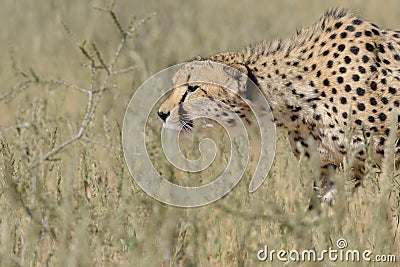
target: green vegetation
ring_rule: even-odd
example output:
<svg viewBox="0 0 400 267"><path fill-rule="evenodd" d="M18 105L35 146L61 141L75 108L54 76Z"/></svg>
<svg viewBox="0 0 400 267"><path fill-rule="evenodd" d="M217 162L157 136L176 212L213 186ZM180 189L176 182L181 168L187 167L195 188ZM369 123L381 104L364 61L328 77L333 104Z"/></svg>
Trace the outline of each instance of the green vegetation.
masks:
<svg viewBox="0 0 400 267"><path fill-rule="evenodd" d="M338 238L346 238L349 249L372 250L374 254L395 254L400 262L400 190L399 173L391 167L393 159L387 158L383 172L368 165L369 174L363 186L352 196L350 182L343 181L349 171L344 163L342 172L337 175L338 195L335 208L306 212L312 193L312 163L296 160L290 151L287 140L279 132L275 164L263 186L252 195L247 192L249 179L245 178L229 195L214 204L194 209L173 208L151 199L135 183L126 167L121 149L121 127L125 108L134 92L152 73L195 56L238 49L252 42L290 36L297 29L312 24L328 7L337 6L349 7L375 23L388 28L399 28L400 4L395 0L382 3L374 1L248 1L244 2L220 1L117 1L114 7L106 1L53 0L33 1L4 1L0 13L2 22L0 76L1 86L0 97L1 175L0 198L0 266L253 266L258 264L257 251L267 245L271 249L326 249L330 246L335 248ZM180 183L180 178L162 161L157 163ZM328 262L326 266L357 266L361 263ZM299 265L321 266L319 262ZM279 261L265 263L280 266ZM363 262L367 267L377 264Z"/></svg>

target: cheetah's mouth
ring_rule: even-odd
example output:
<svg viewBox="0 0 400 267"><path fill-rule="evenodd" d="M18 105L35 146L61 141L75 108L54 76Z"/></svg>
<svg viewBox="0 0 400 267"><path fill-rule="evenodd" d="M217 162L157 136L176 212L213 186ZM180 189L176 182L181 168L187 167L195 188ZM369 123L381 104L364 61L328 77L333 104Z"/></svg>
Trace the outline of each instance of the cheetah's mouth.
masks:
<svg viewBox="0 0 400 267"><path fill-rule="evenodd" d="M184 120L186 119L181 119L180 122L181 125L183 130L188 131L192 131L195 129L211 129L215 127L215 121L207 118L199 118L195 120L188 120L190 119Z"/></svg>
<svg viewBox="0 0 400 267"><path fill-rule="evenodd" d="M181 131L189 133L194 131L206 129L214 129L216 126L216 122L213 120L205 118L198 118L194 120L188 119L182 119L182 118L177 121L173 122L168 120L165 122L163 122L163 128L176 131Z"/></svg>

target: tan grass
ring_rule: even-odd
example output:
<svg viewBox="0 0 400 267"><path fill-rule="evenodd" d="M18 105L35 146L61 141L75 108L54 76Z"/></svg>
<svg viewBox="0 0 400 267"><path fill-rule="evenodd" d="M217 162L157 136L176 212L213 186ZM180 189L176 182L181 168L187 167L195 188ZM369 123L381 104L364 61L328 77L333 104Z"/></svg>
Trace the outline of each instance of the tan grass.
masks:
<svg viewBox="0 0 400 267"><path fill-rule="evenodd" d="M228 195L214 204L192 209L175 208L157 202L141 191L128 172L121 150L121 128L124 111L132 94L147 75L199 54L206 55L220 51L236 49L256 41L288 36L298 28L309 25L319 17L326 8L339 5L349 7L382 26L399 29L400 7L399 1L310 1L177 1L118 1L114 9L121 28L117 27L110 14L96 10L91 6L108 7L107 1L34 1L23 0L4 2L0 11L4 33L0 45L3 57L0 66L0 115L2 146L0 202L0 266L7 266L218 266L258 266L257 251L266 245L275 249L324 249L335 244L337 239L345 237L351 249L372 249L374 253L395 254L400 262L400 191L399 172L388 163L384 177L370 166L371 174L354 196L346 196L345 191L338 192L341 198L331 212L312 213L307 210L312 191L311 164L295 159L283 134L279 133L275 163L263 186L253 194L248 193L248 176ZM124 46L115 70L136 66L131 71L112 77L101 87L108 74L103 67L112 64L118 46L121 42L121 30L127 30L131 17L136 14L135 25L155 11L157 15L140 27ZM81 89L98 90L106 88L94 112L88 112L89 94ZM80 63L91 65L91 57L100 68L95 75ZM157 163L171 177L175 172L164 160ZM327 266L359 266L360 263L327 262ZM78 46L86 39L86 56ZM267 262L263 265L282 266L279 262ZM193 178L207 181L209 176ZM77 137L83 124L84 132ZM338 173L339 180L346 174ZM73 139L72 144L62 144ZM299 263L305 267L313 264ZM376 266L365 262L364 266Z"/></svg>

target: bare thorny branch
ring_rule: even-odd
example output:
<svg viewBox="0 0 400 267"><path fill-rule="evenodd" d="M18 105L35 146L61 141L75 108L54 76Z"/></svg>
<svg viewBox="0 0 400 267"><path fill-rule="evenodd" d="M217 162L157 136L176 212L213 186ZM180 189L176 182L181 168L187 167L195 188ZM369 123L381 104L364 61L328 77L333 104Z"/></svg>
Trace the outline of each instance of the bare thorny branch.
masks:
<svg viewBox="0 0 400 267"><path fill-rule="evenodd" d="M34 78L29 78L20 83L18 83L14 86L8 90L4 93L0 95L0 101L4 101L4 100L12 98L12 94L16 92L17 91L21 92L26 90L28 88L33 84L36 83L36 79Z"/></svg>
<svg viewBox="0 0 400 267"><path fill-rule="evenodd" d="M62 80L44 80L32 70L25 72L17 68L13 60L13 67L17 76L22 79L14 86L1 95L0 93L0 101L7 101L14 98L17 94L35 85L60 86L80 92L87 95L87 101L84 114L78 129L73 132L72 137L56 145L57 126L54 131L52 141L48 150L50 150L28 166L31 169L36 168L45 161L52 161L56 159L55 156L61 152L70 145L77 141L91 143L113 151L121 151L120 147L114 147L92 139L86 133L93 120L104 92L116 88L116 85L111 82L112 78L116 76L133 70L135 66L129 66L118 70L116 66L124 47L129 37L144 23L154 15L153 14L143 19L136 24L130 24L126 32L122 27L117 18L112 8L106 10L118 28L122 37L112 57L109 61L104 60L96 44L91 43L88 49L85 41L78 46L85 59L87 64L83 64L84 68L90 71L89 81L87 86L82 86ZM18 206L20 206L33 222L41 226L41 230L55 238L56 234L49 226L48 220L40 208L24 198L19 187L19 181L20 177L16 174L13 156L6 142L0 142L0 154L2 155L4 164L0 168L4 174L4 179L7 184L0 192L0 196L4 193L8 193ZM20 121L17 123L7 127L0 128L0 137L7 132L13 129L29 128L36 125L30 121ZM46 200L41 197L39 190L36 201L42 202ZM33 183L39 183L35 174L31 174Z"/></svg>
<svg viewBox="0 0 400 267"><path fill-rule="evenodd" d="M86 106L86 110L78 131L73 137L56 146L31 165L32 168L39 166L44 161L49 160L68 146L76 141L81 140L97 144L98 142L92 140L84 136L84 135L96 112L99 103L104 92L109 89L115 88L115 85L109 86L109 82L112 77L117 75L131 71L135 67L131 66L120 70L114 70L123 49L129 37L143 24L156 14L154 13L135 24L131 23L126 31L122 27L113 9L113 5L108 10L101 9L109 14L121 34L121 39L119 44L117 47L109 65L106 64L95 44L92 43L91 48L94 54L90 53L85 46L86 42L83 42L79 47L80 50L90 63L91 64L86 66L90 67L90 75L89 88L83 88L74 84L58 80L46 82L55 85L60 85L88 94L88 100ZM96 88L95 81L100 70L105 70L106 74L98 88ZM100 144L104 147L109 147L108 145ZM99 64L95 65L97 61Z"/></svg>

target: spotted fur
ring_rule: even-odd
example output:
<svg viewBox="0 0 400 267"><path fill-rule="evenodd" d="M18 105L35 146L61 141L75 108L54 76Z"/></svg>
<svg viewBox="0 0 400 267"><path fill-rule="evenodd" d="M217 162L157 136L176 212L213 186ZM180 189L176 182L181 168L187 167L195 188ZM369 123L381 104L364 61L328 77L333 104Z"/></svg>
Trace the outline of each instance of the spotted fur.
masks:
<svg viewBox="0 0 400 267"><path fill-rule="evenodd" d="M400 31L385 30L345 10L330 10L323 15L317 23L300 31L291 38L252 45L239 52L219 53L206 58L197 59L224 63L246 73L250 79L260 87L269 103L278 126L287 130L294 153L299 156L299 145L308 158L313 151L310 142L316 143L321 168L326 170L328 166L339 166L344 157L349 157L349 144L352 151L359 149L354 165L354 178L360 181L363 177L362 167L367 156L366 145L372 140L374 162L380 165L385 152L384 147L391 130L391 122L400 123ZM235 97L221 90L203 88L204 92L197 92L213 99L236 102ZM160 113L166 112L178 104L177 99L181 99L184 89L178 89L172 95L160 108ZM346 136L346 131L351 128L353 133L350 141ZM399 142L396 143L396 153L400 153ZM396 135L398 138L400 131L397 123ZM191 73L187 70L186 75Z"/></svg>

